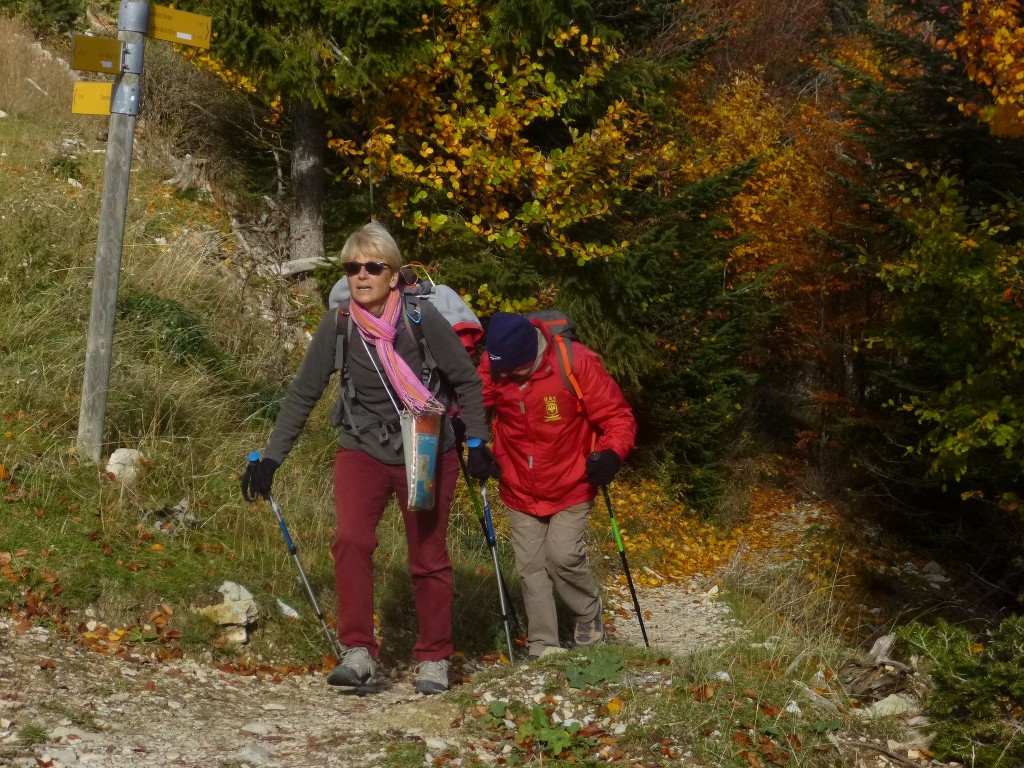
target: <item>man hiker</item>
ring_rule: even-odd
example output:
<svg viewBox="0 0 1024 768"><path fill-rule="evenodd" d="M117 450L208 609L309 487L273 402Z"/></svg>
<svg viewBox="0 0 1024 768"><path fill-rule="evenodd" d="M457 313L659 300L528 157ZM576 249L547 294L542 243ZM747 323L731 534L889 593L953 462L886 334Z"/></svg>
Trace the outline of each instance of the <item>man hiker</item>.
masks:
<svg viewBox="0 0 1024 768"><path fill-rule="evenodd" d="M609 484L634 446L637 424L619 387L605 369L598 355L576 341L564 341L572 346L571 365L582 399L563 380L555 339L542 321L500 311L491 317L486 332L486 354L480 362L484 404L493 412L494 456L500 471L499 493L508 510L515 561L522 580L528 627L528 654L531 659L563 650L559 641L558 601L570 613L576 645L590 645L604 640L601 599L586 556L585 532L598 487ZM472 451L474 439L466 441Z"/></svg>
<svg viewBox="0 0 1024 768"><path fill-rule="evenodd" d="M451 503L460 466L448 417L444 417L436 451L434 501L428 509L410 509L409 491L402 423L412 417L446 414L457 401L467 436L480 444L470 452L477 463L493 461L483 442L490 436L481 396L482 384L473 363L448 321L427 300L412 307L399 287L400 253L396 242L382 225L372 222L349 236L341 252L351 298L347 306L329 310L320 322L297 375L290 386L262 459L251 463L242 479L243 493L250 497L269 494L275 471L287 457L335 369L343 371L333 421L340 431L333 478L337 525L332 549L338 605L338 637L345 653L326 681L332 685L362 686L376 676L379 648L374 632L373 554L378 543L376 528L392 495L396 495L403 518L419 633L413 649L416 663L415 691L428 695L448 690L449 658L453 652L452 627L453 575L446 539Z"/></svg>

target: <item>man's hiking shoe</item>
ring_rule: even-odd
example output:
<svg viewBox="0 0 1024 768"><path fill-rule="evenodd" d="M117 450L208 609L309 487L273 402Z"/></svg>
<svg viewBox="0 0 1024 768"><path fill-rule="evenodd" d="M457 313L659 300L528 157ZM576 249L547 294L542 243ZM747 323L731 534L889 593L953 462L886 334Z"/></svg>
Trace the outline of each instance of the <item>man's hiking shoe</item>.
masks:
<svg viewBox="0 0 1024 768"><path fill-rule="evenodd" d="M377 665L375 660L370 655L367 649L362 647L353 647L344 652L340 663L334 667L327 678L327 684L332 685L359 686L365 685L375 675Z"/></svg>
<svg viewBox="0 0 1024 768"><path fill-rule="evenodd" d="M432 661L424 661L417 665L414 671L417 675L415 685L416 692L426 695L440 694L448 690L449 684L448 676L450 664L447 659Z"/></svg>
<svg viewBox="0 0 1024 768"><path fill-rule="evenodd" d="M577 646L587 646L599 643L604 639L605 634L602 620L600 615L591 621L577 622L574 634L574 639Z"/></svg>
<svg viewBox="0 0 1024 768"><path fill-rule="evenodd" d="M527 657L527 661L534 661L544 657L565 653L567 652L565 648L558 646L547 646L537 653L530 653Z"/></svg>

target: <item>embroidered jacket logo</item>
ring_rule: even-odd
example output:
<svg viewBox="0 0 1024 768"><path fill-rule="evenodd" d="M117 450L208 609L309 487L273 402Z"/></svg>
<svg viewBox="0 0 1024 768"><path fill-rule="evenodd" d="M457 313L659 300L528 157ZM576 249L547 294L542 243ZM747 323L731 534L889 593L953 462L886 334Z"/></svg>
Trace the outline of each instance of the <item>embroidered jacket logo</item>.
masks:
<svg viewBox="0 0 1024 768"><path fill-rule="evenodd" d="M561 416L558 407L557 397L553 395L544 397L545 411L544 422L552 422L561 420Z"/></svg>

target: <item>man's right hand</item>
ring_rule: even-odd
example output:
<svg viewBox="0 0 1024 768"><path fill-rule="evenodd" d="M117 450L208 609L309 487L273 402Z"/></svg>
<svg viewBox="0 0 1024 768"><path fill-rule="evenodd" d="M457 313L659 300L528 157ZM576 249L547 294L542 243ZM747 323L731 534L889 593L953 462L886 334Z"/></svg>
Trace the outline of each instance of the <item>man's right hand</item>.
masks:
<svg viewBox="0 0 1024 768"><path fill-rule="evenodd" d="M269 497L274 475L279 466L278 462L268 458L262 458L256 461L250 461L247 465L246 469L241 478L241 490L244 500L254 502L260 499Z"/></svg>
<svg viewBox="0 0 1024 768"><path fill-rule="evenodd" d="M490 478L500 479L501 470L490 450L480 441L478 445L469 445L467 467L468 475L484 483ZM471 439L468 443L473 443L475 439Z"/></svg>

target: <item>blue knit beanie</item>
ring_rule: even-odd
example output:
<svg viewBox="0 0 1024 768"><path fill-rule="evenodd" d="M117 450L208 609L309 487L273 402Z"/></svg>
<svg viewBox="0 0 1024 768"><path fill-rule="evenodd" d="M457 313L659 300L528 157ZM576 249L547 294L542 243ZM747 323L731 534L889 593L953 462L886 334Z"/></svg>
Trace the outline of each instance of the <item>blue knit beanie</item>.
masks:
<svg viewBox="0 0 1024 768"><path fill-rule="evenodd" d="M524 317L517 314L498 312L491 317L488 324L486 347L492 370L496 372L506 372L535 361L538 344L536 328Z"/></svg>

